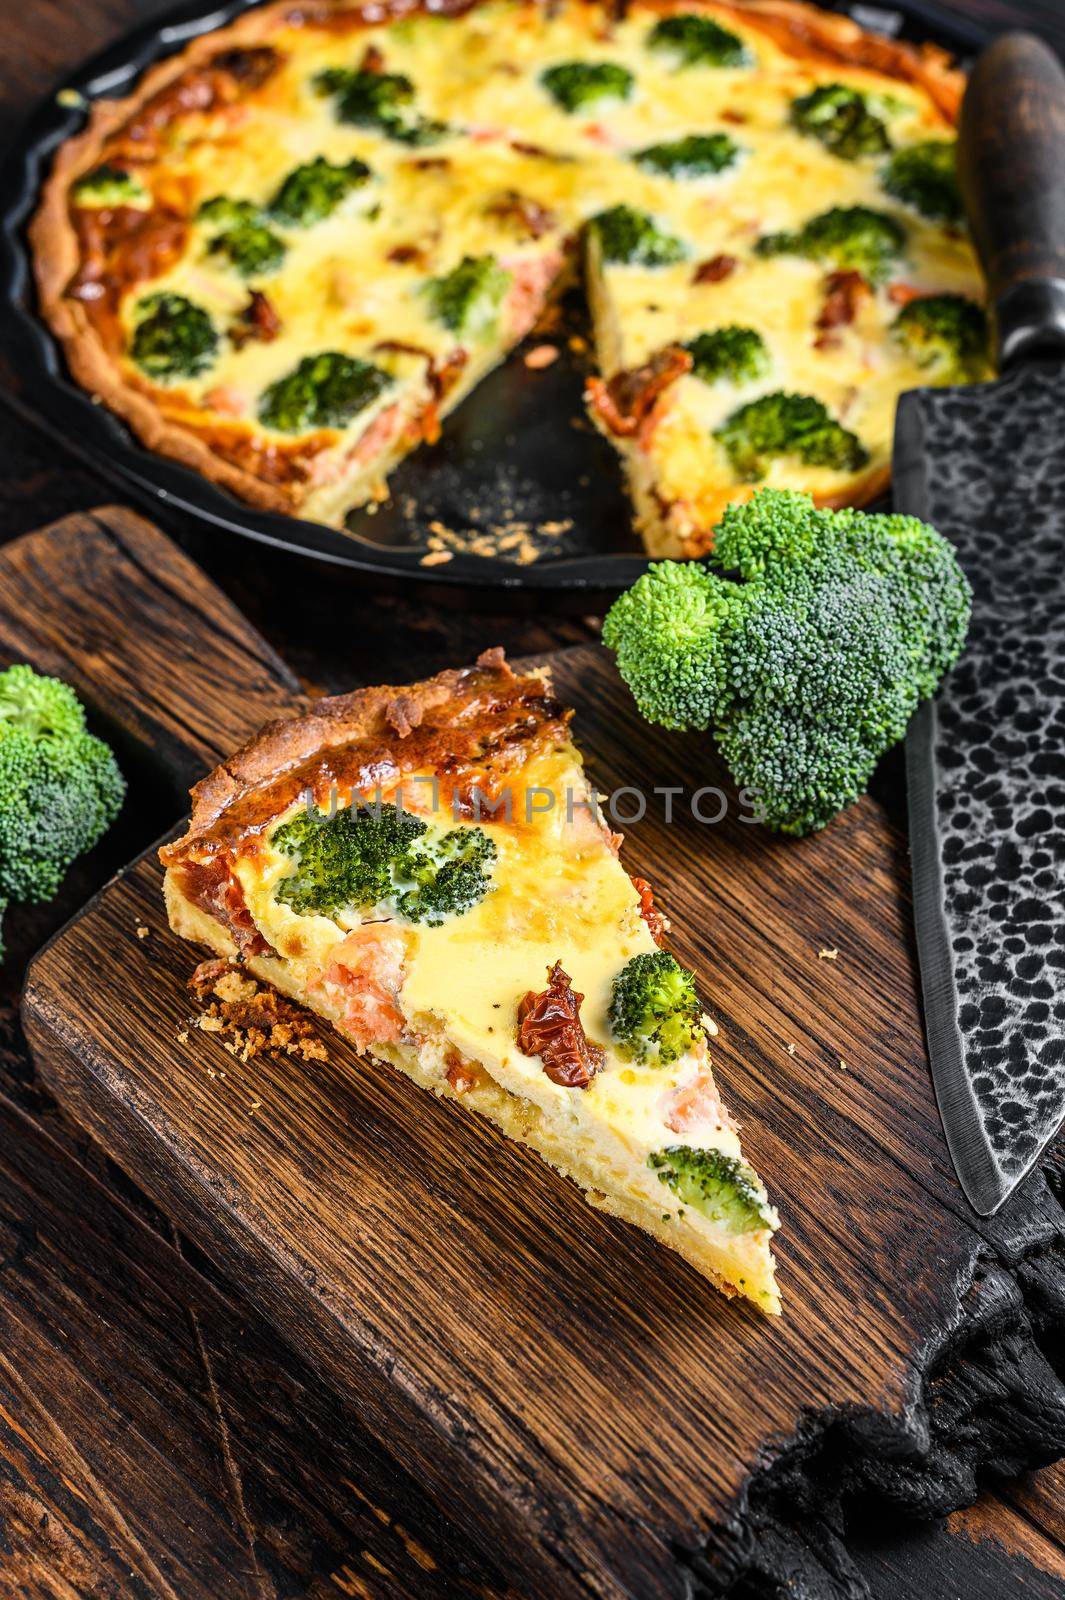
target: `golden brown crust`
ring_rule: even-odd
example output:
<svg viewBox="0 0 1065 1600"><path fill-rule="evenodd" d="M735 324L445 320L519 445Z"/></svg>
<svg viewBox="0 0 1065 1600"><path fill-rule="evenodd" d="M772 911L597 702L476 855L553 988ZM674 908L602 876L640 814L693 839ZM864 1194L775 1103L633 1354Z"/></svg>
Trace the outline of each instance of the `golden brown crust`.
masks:
<svg viewBox="0 0 1065 1600"><path fill-rule="evenodd" d="M273 483L220 454L206 438L166 416L147 386L138 386L121 372L82 304L65 291L81 265L78 239L68 214L71 183L94 165L106 141L151 100L188 71L206 64L223 49L260 46L276 28L300 19L310 25L371 26L425 9L427 0L373 0L362 9L327 0L297 9L290 0L275 0L222 29L194 40L186 48L149 70L133 93L121 100L94 102L85 129L60 147L29 229L41 314L61 343L76 382L127 422L147 448L182 463L262 509L298 514L308 488L303 482ZM824 12L802 0L712 0L715 6L758 28L795 57L863 67L922 87L949 121L956 121L965 78L944 51L934 46L917 47L868 33L848 18ZM887 487L891 473L878 472L865 484L844 491L844 503L863 504ZM697 8L704 0L634 0L635 4L657 12ZM433 9L455 15L471 8L478 0L459 0Z"/></svg>
<svg viewBox="0 0 1065 1600"><path fill-rule="evenodd" d="M389 791L409 772L434 772L458 799L472 780L487 786L527 759L532 746L563 737L570 714L552 697L546 674L514 675L499 648L484 652L473 667L445 671L428 680L405 686L378 686L315 701L306 711L267 724L243 747L192 788L192 813L187 834L160 850L161 861L168 867L226 852L259 833L308 789L323 805L334 788L343 803L352 792Z"/></svg>

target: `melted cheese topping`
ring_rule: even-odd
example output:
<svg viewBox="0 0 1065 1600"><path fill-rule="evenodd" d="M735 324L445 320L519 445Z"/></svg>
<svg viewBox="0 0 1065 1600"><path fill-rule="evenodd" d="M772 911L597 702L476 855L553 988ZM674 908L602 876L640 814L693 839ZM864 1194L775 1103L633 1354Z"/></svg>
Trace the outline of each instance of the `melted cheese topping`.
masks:
<svg viewBox="0 0 1065 1600"><path fill-rule="evenodd" d="M600 361L606 373L638 365L660 347L733 322L762 330L774 361L768 378L739 388L686 377L671 387L641 445L621 444L684 532L711 527L726 500L745 493L712 432L737 405L776 388L816 395L863 442L873 471L889 461L896 396L927 378L887 335L898 308L887 285L865 301L856 320L826 350L815 343L825 272L812 261L752 254L759 234L796 226L832 205L865 204L893 212L905 223L908 244L896 278L915 292L953 291L983 297L971 246L957 231L927 223L889 200L878 182L879 157L844 162L788 125L790 101L819 83L840 82L892 95L891 132L896 145L951 134L949 124L924 90L870 71L796 60L727 10L718 15L747 44L754 64L740 69L685 68L646 47L657 14L639 9L607 24L587 3L544 8L495 0L454 18L420 15L386 26L350 31L281 26L270 37L283 63L261 88L224 112L178 120L152 180L156 190L190 213L214 194L264 203L293 168L320 155L335 163L360 157L374 174L331 218L305 229L280 229L289 249L281 270L257 280L281 317L281 335L269 343L223 344L211 370L159 399L175 415L192 408L264 432L255 415L263 390L309 353L333 349L374 361L392 373L395 385L337 435L330 457L316 463L307 510L339 524L349 504L370 494L366 456L391 460L418 441L416 427L396 449L401 426L428 403L425 361L380 349L381 340L410 342L443 361L460 341L432 317L424 285L470 256L495 255L512 273L512 287L496 328L479 339L446 410L521 336L563 261L564 250L590 215L620 202L647 210L688 246L687 261L659 269L607 265L592 286ZM449 124L446 137L420 149L336 120L331 99L316 92L312 81L323 68L357 67L369 46L379 50L386 72L407 74L415 86L414 112ZM151 288L175 290L206 307L224 331L247 302L248 284L206 247L210 230L196 224L186 254ZM743 149L737 166L715 177L680 181L641 170L631 157L648 144L726 130ZM570 61L614 61L634 74L634 94L570 114L556 105L539 80L546 66ZM772 463L766 482L835 496L861 476L787 460ZM517 194L550 213L539 238L498 212L499 199ZM693 283L693 265L723 252L736 257L737 269L721 283ZM127 296L123 312L129 333L143 283ZM396 405L391 421L357 449L377 417Z"/></svg>

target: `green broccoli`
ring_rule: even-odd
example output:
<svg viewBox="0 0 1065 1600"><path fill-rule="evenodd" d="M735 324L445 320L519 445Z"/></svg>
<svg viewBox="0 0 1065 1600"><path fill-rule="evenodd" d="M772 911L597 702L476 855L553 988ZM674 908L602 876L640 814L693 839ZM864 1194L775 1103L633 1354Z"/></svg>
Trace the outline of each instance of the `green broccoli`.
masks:
<svg viewBox="0 0 1065 1600"><path fill-rule="evenodd" d="M712 331L701 333L684 345L692 358L692 373L709 385L723 380L736 385L762 378L769 372L771 363L768 348L762 335L756 329L735 325L727 325Z"/></svg>
<svg viewBox="0 0 1065 1600"><path fill-rule="evenodd" d="M556 65L545 70L540 77L541 85L563 110L571 114L586 111L605 100L628 100L631 96L635 82L632 73L623 66L609 62L587 62L575 61Z"/></svg>
<svg viewBox="0 0 1065 1600"><path fill-rule="evenodd" d="M276 271L285 259L286 246L283 240L268 227L259 208L249 200L235 201L223 196L217 196L201 204L196 219L209 229L208 251L225 256L237 272L244 278L263 276Z"/></svg>
<svg viewBox="0 0 1065 1600"><path fill-rule="evenodd" d="M105 163L85 174L73 185L72 196L75 204L81 207L109 208L126 207L145 209L151 205L151 196L144 184L127 170Z"/></svg>
<svg viewBox="0 0 1065 1600"><path fill-rule="evenodd" d="M828 150L844 159L852 160L865 155L881 154L891 149L891 140L884 122L870 107L869 97L859 90L839 83L821 84L809 93L792 100L789 119L799 131L820 141Z"/></svg>
<svg viewBox="0 0 1065 1600"><path fill-rule="evenodd" d="M673 141L652 145L636 153L633 159L645 170L677 179L691 179L719 174L735 164L740 154L740 148L728 133L717 132L710 134L695 134Z"/></svg>
<svg viewBox="0 0 1065 1600"><path fill-rule="evenodd" d="M355 126L375 129L394 141L416 146L432 143L445 136L448 130L444 124L420 116L413 108L415 90L412 81L406 75L337 68L324 70L315 77L314 86L318 93L332 97L337 120Z"/></svg>
<svg viewBox="0 0 1065 1600"><path fill-rule="evenodd" d="M969 622L971 591L947 539L913 517L817 509L808 494L764 489L745 504L727 508L708 564L667 562L656 565L613 604L602 633L644 717L673 729L711 729L739 788L757 796L767 826L797 836L820 828L864 791L879 757L902 737L917 703L931 695L961 652Z"/></svg>
<svg viewBox="0 0 1065 1600"><path fill-rule="evenodd" d="M889 275L906 245L906 230L900 221L888 213L861 205L846 207L834 207L809 219L798 232L782 232L763 236L755 246L756 253L763 256L793 254L807 257L836 270L847 269L860 271L872 284L879 284Z"/></svg>
<svg viewBox="0 0 1065 1600"><path fill-rule="evenodd" d="M424 287L431 315L457 336L469 338L483 338L490 334L496 324L501 306L510 286L512 274L489 255L478 257L466 257L447 274L428 280Z"/></svg>
<svg viewBox="0 0 1065 1600"><path fill-rule="evenodd" d="M358 158L335 165L319 155L312 161L295 168L283 181L269 202L268 209L270 216L283 225L303 228L325 219L355 190L363 186L371 176L370 168Z"/></svg>
<svg viewBox="0 0 1065 1600"><path fill-rule="evenodd" d="M844 471L853 471L865 464L869 455L858 437L832 417L821 401L813 397L776 391L737 408L713 433L725 450L737 475L746 482L757 482L764 478L772 458L793 457L807 465L824 466Z"/></svg>
<svg viewBox="0 0 1065 1600"><path fill-rule="evenodd" d="M900 311L892 326L892 336L918 366L929 370L938 382L954 384L984 381L992 375L988 321L984 310L979 304L960 295L944 293L913 300Z"/></svg>
<svg viewBox="0 0 1065 1600"><path fill-rule="evenodd" d="M658 1066L669 1065L690 1051L704 1036L700 1005L692 975L680 966L672 955L660 950L631 958L614 980L608 1020L619 1052L627 1058Z"/></svg>
<svg viewBox="0 0 1065 1600"><path fill-rule="evenodd" d="M444 830L390 804L354 806L327 815L308 808L278 827L272 836L272 845L295 862L292 873L278 882L275 897L296 912L335 916L338 912L378 908L412 922L437 926L449 915L459 915L469 910L487 894L497 846L478 826Z"/></svg>
<svg viewBox="0 0 1065 1600"><path fill-rule="evenodd" d="M958 224L964 216L956 169L955 142L945 140L928 140L901 148L884 164L880 176L882 186L889 195L912 208L927 219Z"/></svg>
<svg viewBox="0 0 1065 1600"><path fill-rule="evenodd" d="M648 45L651 50L672 58L677 70L697 66L734 68L751 64L751 53L740 38L710 17L693 13L679 13L657 21L648 38Z"/></svg>
<svg viewBox="0 0 1065 1600"><path fill-rule="evenodd" d="M303 358L293 370L270 385L261 397L258 409L259 419L268 426L284 433L298 433L317 428L341 429L389 388L393 380L389 374L372 363L338 352L324 352Z"/></svg>
<svg viewBox="0 0 1065 1600"><path fill-rule="evenodd" d="M663 230L649 214L623 204L619 204L593 217L587 224L596 240L604 262L649 267L659 267L684 260L689 252L681 240Z"/></svg>
<svg viewBox="0 0 1065 1600"><path fill-rule="evenodd" d="M683 1204L723 1227L730 1235L777 1227L777 1217L754 1170L741 1160L714 1149L703 1150L684 1145L673 1145L648 1156L648 1164L675 1193Z"/></svg>
<svg viewBox="0 0 1065 1600"><path fill-rule="evenodd" d="M135 309L136 323L130 347L131 359L156 381L165 382L197 376L212 365L218 348L218 334L208 312L183 296L170 292L160 292L141 299Z"/></svg>
<svg viewBox="0 0 1065 1600"><path fill-rule="evenodd" d="M27 665L17 664L0 673L0 919L10 901L47 901L54 897L71 862L94 845L117 815L125 793L125 783L109 747L86 730L84 711L74 691L60 680L40 675Z"/></svg>

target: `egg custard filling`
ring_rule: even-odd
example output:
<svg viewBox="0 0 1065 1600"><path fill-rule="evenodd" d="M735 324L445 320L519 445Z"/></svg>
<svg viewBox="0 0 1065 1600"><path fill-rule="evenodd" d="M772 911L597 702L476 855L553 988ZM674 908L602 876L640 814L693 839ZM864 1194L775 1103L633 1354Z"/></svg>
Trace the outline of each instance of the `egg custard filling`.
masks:
<svg viewBox="0 0 1065 1600"><path fill-rule="evenodd" d="M768 1312L780 1310L769 1240L778 1220L715 1087L705 1018L692 978L662 946L665 928L646 884L627 874L567 732L567 716L540 675L516 679L492 663L448 677L447 696L384 752L358 707L359 735L242 792L210 822L164 850L169 917L177 933L235 959L326 1019L361 1051L396 1066L424 1087L478 1111L581 1186L591 1203L642 1228L675 1250L729 1294L740 1293ZM439 760L439 734L456 724L471 733L462 760ZM440 680L408 691L419 708Z"/></svg>
<svg viewBox="0 0 1065 1600"><path fill-rule="evenodd" d="M913 385L986 376L986 337L970 326L966 347L903 316L913 301L948 300L948 319L980 320L983 286L966 232L952 162L961 79L941 53L891 42L794 0L638 0L623 9L589 0L488 0L452 7L278 2L248 12L157 65L128 100L96 104L84 132L62 147L32 230L43 313L62 341L75 378L127 419L145 441L259 505L342 526L350 509L387 496L387 475L412 449L438 439L442 418L536 326L549 304L583 267L596 353L586 392L591 417L621 452L638 523L652 555L702 554L725 505L763 483L811 491L822 504L865 503L887 486L896 397Z"/></svg>

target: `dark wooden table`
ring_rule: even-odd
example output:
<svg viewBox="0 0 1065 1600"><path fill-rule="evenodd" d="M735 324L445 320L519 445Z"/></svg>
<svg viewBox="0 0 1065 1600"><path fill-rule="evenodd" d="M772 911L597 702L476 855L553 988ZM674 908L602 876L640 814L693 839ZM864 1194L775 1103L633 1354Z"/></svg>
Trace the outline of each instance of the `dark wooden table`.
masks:
<svg viewBox="0 0 1065 1600"><path fill-rule="evenodd" d="M0 1600L273 1600L274 1596L501 1600L509 1593L483 1557L473 1556L400 1464L383 1456L320 1380L282 1347L246 1302L58 1111L38 1087L17 1020L18 988L26 957L114 867L144 847L172 818L147 805L71 877L60 904L18 919L8 959L0 970ZM517 655L594 637L596 620L503 616L365 595L331 575L277 556L164 520L164 526L225 590L308 683L332 690L382 678L402 681L469 658L491 642ZM856 1563L876 1600L992 1600L1065 1598L1065 1466L989 1489L977 1508L926 1528L873 1525L854 1530ZM7 0L0 66L0 137L12 138L25 111L61 74L115 35L166 8L159 0ZM115 496L107 484L0 408L0 540ZM939 9L1002 26L1024 21L1065 49L1065 11L1057 0L940 0ZM322 642L351 638L349 654Z"/></svg>

